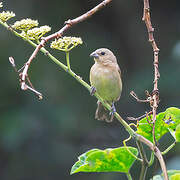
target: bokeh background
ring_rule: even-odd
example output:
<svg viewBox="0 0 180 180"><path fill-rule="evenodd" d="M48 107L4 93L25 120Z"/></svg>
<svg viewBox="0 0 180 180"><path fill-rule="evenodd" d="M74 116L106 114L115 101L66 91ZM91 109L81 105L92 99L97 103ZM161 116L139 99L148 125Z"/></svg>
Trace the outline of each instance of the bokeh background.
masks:
<svg viewBox="0 0 180 180"><path fill-rule="evenodd" d="M115 121L110 124L103 122L95 121L94 116L96 105L96 99L90 96L88 91L62 70L49 59L40 53L32 63L29 74L32 81L35 87L42 92L44 96L43 100L39 101L35 95L30 92L22 92L20 88L17 74L14 72L8 61L8 57L13 56L19 69L31 54L33 50L31 46L22 40L16 37L0 25L0 75L1 79L0 98L0 180L57 180L61 179L68 180L89 180L93 179L104 180L110 180L126 179L125 175L117 173L81 173L70 176L69 174L71 167L77 160L78 155L92 148L105 148L122 146L122 141L129 136L120 123ZM123 117L132 116L137 117L149 110L149 106L144 104L137 103L129 94L132 89L143 99L145 90L152 91L153 73L153 56L152 49L147 39L147 31L142 21L143 1L138 1L114 0L113 2L86 21L75 26L69 31L65 35L81 37L84 41L83 45L76 48L70 53L72 69L89 83L89 71L94 61L88 56L92 51L100 47L106 47L112 50L117 57L120 66L122 70L123 86L123 91L121 99L117 104L117 109ZM160 49L160 69L161 77L159 82L160 98L159 112L171 106L179 107L180 87L179 77L180 71L180 0L166 1L160 0L158 1L150 1L151 5L152 22L155 29L155 38ZM11 25L16 20L28 17L39 20L40 25L48 25L52 27L52 32L55 32L62 27L65 20L79 16L102 1L98 0L12 0L4 0L4 9L12 11L16 13L16 17L10 21ZM180 146L178 145L173 149L165 156L168 168L175 169L180 168L180 155ZM161 144L160 149L163 150L173 141L170 135L166 135L160 142ZM153 174L160 173L158 161L149 169L147 179L149 179ZM135 179L138 179L138 171L140 167L140 163L135 163L131 171ZM65 62L64 54L51 49L48 50L63 62Z"/></svg>

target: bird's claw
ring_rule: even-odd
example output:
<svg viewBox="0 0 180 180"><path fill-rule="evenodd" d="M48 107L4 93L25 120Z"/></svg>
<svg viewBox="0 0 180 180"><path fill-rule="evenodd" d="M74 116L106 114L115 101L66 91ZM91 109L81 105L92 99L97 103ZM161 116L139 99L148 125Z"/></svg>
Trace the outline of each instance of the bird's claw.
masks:
<svg viewBox="0 0 180 180"><path fill-rule="evenodd" d="M95 94L96 90L97 89L93 86L92 86L90 91L90 95L93 96Z"/></svg>
<svg viewBox="0 0 180 180"><path fill-rule="evenodd" d="M115 116L114 115L116 111L116 109L114 103L112 103L111 110L112 111L108 114L111 116Z"/></svg>

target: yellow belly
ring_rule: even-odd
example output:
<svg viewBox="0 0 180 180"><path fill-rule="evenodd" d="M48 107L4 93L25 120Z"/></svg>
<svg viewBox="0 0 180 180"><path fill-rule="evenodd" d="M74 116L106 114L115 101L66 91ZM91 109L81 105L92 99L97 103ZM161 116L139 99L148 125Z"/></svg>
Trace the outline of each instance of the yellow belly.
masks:
<svg viewBox="0 0 180 180"><path fill-rule="evenodd" d="M91 85L95 87L97 92L103 99L104 100L111 104L113 102L118 100L121 94L122 88L122 83L120 75L118 71L118 69L114 69L103 66L98 66L95 64L94 64L91 69L90 74L90 79Z"/></svg>

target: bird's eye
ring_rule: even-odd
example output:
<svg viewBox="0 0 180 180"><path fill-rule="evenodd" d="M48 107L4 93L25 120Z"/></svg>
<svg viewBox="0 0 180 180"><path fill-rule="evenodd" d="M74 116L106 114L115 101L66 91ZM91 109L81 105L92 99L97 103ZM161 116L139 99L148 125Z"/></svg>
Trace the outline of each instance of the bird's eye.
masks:
<svg viewBox="0 0 180 180"><path fill-rule="evenodd" d="M104 53L102 50L101 55L105 55L105 51Z"/></svg>

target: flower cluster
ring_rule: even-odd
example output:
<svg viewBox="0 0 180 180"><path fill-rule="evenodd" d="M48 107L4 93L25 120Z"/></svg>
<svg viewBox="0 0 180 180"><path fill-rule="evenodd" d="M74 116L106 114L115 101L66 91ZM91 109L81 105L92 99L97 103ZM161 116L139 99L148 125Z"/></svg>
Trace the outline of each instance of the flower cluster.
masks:
<svg viewBox="0 0 180 180"><path fill-rule="evenodd" d="M4 7L3 6L1 1L0 4L0 8Z"/></svg>
<svg viewBox="0 0 180 180"><path fill-rule="evenodd" d="M51 31L51 27L50 27L46 25L44 26L42 26L38 28L34 28L32 29L27 31L27 35L31 40L35 40L39 39L45 34L50 31Z"/></svg>
<svg viewBox="0 0 180 180"><path fill-rule="evenodd" d="M2 22L6 22L7 21L11 18L15 16L15 13L8 11L2 11L4 12L0 13L0 19ZM2 7L2 4L0 4L0 7Z"/></svg>
<svg viewBox="0 0 180 180"><path fill-rule="evenodd" d="M17 21L13 24L15 25L12 25L12 28L26 32L30 29L34 27L38 26L38 24L39 24L37 20L33 20L28 18L27 19L23 19L19 21Z"/></svg>
<svg viewBox="0 0 180 180"><path fill-rule="evenodd" d="M21 34L21 35L28 38L28 39L33 40L38 40L45 34L50 31L51 31L51 27L50 27L46 25L44 26L42 26L38 28L34 28L27 31L27 32L26 34L23 30Z"/></svg>
<svg viewBox="0 0 180 180"><path fill-rule="evenodd" d="M28 18L27 19L23 19L19 21L16 21L12 27L12 28L22 31L21 34L21 36L31 40L36 40L38 42L39 39L45 34L50 31L51 31L51 28L49 26L45 25L46 26L37 27L39 23L38 22L37 20L33 20Z"/></svg>
<svg viewBox="0 0 180 180"><path fill-rule="evenodd" d="M59 50L68 52L69 51L78 45L83 43L82 39L77 37L62 37L64 38L59 38L59 39L52 42L51 44L51 48L57 49Z"/></svg>

